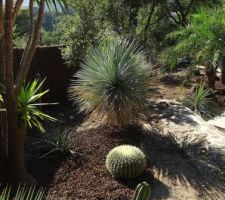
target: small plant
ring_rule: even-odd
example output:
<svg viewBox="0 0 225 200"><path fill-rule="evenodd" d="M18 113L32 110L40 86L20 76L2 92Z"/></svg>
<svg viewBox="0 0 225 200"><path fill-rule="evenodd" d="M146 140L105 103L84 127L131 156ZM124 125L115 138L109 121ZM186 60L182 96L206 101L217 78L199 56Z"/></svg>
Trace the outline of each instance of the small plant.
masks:
<svg viewBox="0 0 225 200"><path fill-rule="evenodd" d="M50 105L50 103L43 103L37 102L50 90L46 90L42 92L40 92L42 86L45 80L44 79L41 83L38 79L33 80L35 81L30 82L23 87L20 92L18 96L19 114L21 119L24 123L26 127L29 126L30 128L34 127L38 128L41 132L45 131L43 127L42 122L44 120L56 121L56 119L44 113L40 110L38 108L39 106L46 105Z"/></svg>
<svg viewBox="0 0 225 200"><path fill-rule="evenodd" d="M17 190L14 198L13 199L16 200L43 200L44 198L44 190L42 189L38 189L38 190L34 187L29 187L31 188L24 186L19 186ZM0 200L9 200L13 198L11 196L12 194L11 189L10 187L6 187L2 192L0 195Z"/></svg>
<svg viewBox="0 0 225 200"><path fill-rule="evenodd" d="M55 133L47 133L43 135L42 136L41 138L37 139L36 138L34 142L32 142L31 151L37 153L39 157L40 158L44 158L53 156L60 157L65 157L71 155L75 154L74 153L71 149L70 136L70 130L61 131L60 129L57 129Z"/></svg>
<svg viewBox="0 0 225 200"><path fill-rule="evenodd" d="M214 117L220 114L221 112L218 106L213 100L210 96L211 95L209 90L206 88L205 87L203 83L202 83L198 86L197 86L195 91L193 95L185 100L184 103L184 105L188 107L192 110L200 115L206 119L209 119Z"/></svg>
<svg viewBox="0 0 225 200"><path fill-rule="evenodd" d="M151 195L151 189L149 184L145 182L143 182L139 184L136 188L135 193L133 199L134 200L149 200Z"/></svg>
<svg viewBox="0 0 225 200"><path fill-rule="evenodd" d="M140 48L139 44L135 42L114 37L109 39L97 48L90 51L85 62L82 67L81 71L76 76L76 81L75 79L69 89L70 99L79 104L80 111L84 111L87 113L94 111L98 117L106 119L106 121L110 122L116 125L126 125L140 117L140 113L144 113L146 107L147 95L149 91L150 75L151 68L145 60L144 52Z"/></svg>
<svg viewBox="0 0 225 200"><path fill-rule="evenodd" d="M146 165L146 158L143 152L138 148L134 146L128 145L121 145L111 150L107 156L106 162L106 166L110 173L116 178L135 178L139 176L143 171Z"/></svg>

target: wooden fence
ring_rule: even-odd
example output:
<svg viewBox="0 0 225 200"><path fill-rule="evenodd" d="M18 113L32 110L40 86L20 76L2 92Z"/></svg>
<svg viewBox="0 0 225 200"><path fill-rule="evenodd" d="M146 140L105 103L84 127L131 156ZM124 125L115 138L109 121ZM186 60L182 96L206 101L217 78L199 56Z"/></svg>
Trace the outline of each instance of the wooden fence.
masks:
<svg viewBox="0 0 225 200"><path fill-rule="evenodd" d="M67 89L69 84L72 77L75 72L74 68L67 66L61 55L60 46L52 46L50 47L38 47L32 62L28 75L27 80L32 80L35 78L46 79L43 89L50 89L49 93L45 95L42 100L44 102L54 102L65 103L67 100ZM14 48L14 69L17 74L18 67L23 53L23 49L19 48Z"/></svg>

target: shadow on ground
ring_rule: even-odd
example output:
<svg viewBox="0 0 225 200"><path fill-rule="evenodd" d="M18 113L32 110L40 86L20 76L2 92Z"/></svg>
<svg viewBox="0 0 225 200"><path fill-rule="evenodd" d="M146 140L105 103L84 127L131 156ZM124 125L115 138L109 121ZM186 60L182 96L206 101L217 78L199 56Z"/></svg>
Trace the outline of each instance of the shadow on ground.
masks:
<svg viewBox="0 0 225 200"><path fill-rule="evenodd" d="M219 160L225 157L218 149L213 151L212 149L209 154L209 152L206 148L203 141L193 141L189 142L188 139L181 144L177 142L176 137L172 134L167 135L163 135L157 132L142 135L142 139L140 141L140 145L145 152L148 157L151 166L157 174L156 177L168 177L174 182L178 181L182 184L189 184L205 199L225 199L225 175L224 171L225 169L223 164L221 164L222 160Z"/></svg>

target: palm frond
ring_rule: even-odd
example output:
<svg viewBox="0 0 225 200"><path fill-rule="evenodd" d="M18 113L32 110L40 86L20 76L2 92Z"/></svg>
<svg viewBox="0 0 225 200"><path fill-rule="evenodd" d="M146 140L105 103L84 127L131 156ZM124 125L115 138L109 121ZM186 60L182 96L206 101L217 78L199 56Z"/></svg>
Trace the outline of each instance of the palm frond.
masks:
<svg viewBox="0 0 225 200"><path fill-rule="evenodd" d="M66 0L46 0L46 3L49 10L53 10L57 11L62 10L65 14L68 10L68 5ZM39 6L40 3L40 0L36 0L36 2Z"/></svg>

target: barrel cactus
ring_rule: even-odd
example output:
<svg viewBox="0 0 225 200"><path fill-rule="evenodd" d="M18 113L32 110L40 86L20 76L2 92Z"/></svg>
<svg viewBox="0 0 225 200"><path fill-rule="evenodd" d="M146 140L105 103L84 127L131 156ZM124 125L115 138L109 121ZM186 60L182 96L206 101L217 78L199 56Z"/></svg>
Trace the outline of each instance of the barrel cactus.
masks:
<svg viewBox="0 0 225 200"><path fill-rule="evenodd" d="M143 152L138 148L134 146L128 145L121 145L111 150L107 156L106 162L106 166L110 173L116 178L135 178L139 176L143 171L146 165L146 158Z"/></svg>
<svg viewBox="0 0 225 200"><path fill-rule="evenodd" d="M135 193L133 199L134 200L149 200L150 198L151 193L151 189L148 183L144 182L140 183L136 188Z"/></svg>

